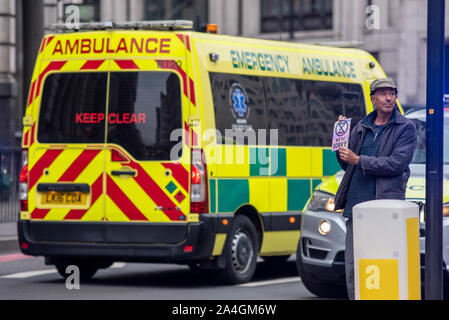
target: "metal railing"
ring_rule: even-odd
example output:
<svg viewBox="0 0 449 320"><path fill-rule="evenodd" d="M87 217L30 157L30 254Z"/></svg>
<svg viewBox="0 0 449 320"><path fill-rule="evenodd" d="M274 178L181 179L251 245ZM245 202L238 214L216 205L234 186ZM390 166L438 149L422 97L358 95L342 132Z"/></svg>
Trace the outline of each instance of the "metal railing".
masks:
<svg viewBox="0 0 449 320"><path fill-rule="evenodd" d="M20 206L18 196L19 175L21 168L21 150L18 148L0 148L0 223L11 222L16 222L20 211Z"/></svg>

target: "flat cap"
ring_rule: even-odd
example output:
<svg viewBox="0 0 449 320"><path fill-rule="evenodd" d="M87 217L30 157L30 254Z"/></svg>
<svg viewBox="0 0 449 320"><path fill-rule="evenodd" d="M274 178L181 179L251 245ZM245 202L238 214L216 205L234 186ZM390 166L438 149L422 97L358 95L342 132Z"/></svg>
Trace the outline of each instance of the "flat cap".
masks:
<svg viewBox="0 0 449 320"><path fill-rule="evenodd" d="M391 78L381 78L375 80L371 83L370 90L371 95L373 95L377 89L382 88L390 88L394 89L397 94L397 89L393 79Z"/></svg>

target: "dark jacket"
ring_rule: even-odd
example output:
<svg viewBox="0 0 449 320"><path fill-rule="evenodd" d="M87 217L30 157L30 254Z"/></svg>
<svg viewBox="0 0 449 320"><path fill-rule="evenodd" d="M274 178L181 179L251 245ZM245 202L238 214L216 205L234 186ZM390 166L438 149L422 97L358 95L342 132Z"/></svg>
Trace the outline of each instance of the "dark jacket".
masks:
<svg viewBox="0 0 449 320"><path fill-rule="evenodd" d="M335 198L335 210L342 209L345 207L347 193L353 176L354 170L361 170L362 173L376 176L376 199L394 199L405 200L405 195L407 182L410 175L409 165L413 156L417 143L417 133L416 126L408 119L402 115L395 109L394 120L389 122L385 128L381 138L378 157L374 157L361 155L357 166L348 164L340 159L338 150L336 153L338 162L345 173L337 191ZM356 124L351 133L348 148L358 155L359 155L364 137L368 129L371 130L367 125L377 117L376 109Z"/></svg>

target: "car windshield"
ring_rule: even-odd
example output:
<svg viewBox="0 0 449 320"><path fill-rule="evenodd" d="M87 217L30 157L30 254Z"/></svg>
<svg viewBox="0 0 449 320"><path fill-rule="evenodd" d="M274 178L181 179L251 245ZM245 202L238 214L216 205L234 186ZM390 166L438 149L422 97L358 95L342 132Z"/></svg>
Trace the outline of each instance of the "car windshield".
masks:
<svg viewBox="0 0 449 320"><path fill-rule="evenodd" d="M420 117L418 118L410 118L411 121L414 122L417 128L418 136L418 144L411 163L418 164L425 164L426 160L426 119ZM445 164L449 164L449 147L447 147L449 139L449 122L446 115L446 120L444 126L444 139L445 145L443 155L443 160Z"/></svg>

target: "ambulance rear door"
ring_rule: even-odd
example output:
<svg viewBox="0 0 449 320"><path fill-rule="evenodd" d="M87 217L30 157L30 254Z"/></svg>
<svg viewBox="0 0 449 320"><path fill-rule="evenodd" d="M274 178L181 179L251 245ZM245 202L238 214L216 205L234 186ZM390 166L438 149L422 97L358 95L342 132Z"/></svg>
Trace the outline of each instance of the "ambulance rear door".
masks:
<svg viewBox="0 0 449 320"><path fill-rule="evenodd" d="M31 222L31 236L37 241L49 241L104 242L102 222L104 218L103 193L105 147L105 117L107 98L108 70L106 59L102 53L94 53L92 47L95 42L99 46L109 40L109 32L99 32L94 34L68 34L45 37L39 53L42 57L37 76L32 82L29 102L34 106L33 119L38 119L31 128L29 142L29 207Z"/></svg>
<svg viewBox="0 0 449 320"><path fill-rule="evenodd" d="M105 181L106 185L105 218L105 242L110 243L159 243L172 244L181 242L186 238L188 230L187 217L190 209L189 196L189 182L190 138L186 129L190 103L192 103L193 87L189 87L189 74L187 66L185 38L172 32L142 31L136 32L112 32L111 46L118 49L110 55L110 70L107 117L107 141Z"/></svg>

